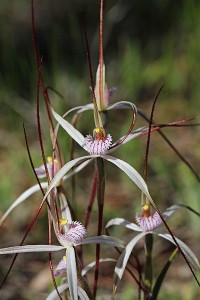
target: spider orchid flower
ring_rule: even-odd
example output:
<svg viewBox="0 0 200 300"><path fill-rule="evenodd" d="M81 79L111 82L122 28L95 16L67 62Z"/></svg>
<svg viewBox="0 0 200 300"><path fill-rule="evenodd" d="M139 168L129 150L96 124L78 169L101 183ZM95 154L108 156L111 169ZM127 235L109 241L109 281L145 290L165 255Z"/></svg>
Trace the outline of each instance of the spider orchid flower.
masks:
<svg viewBox="0 0 200 300"><path fill-rule="evenodd" d="M175 236L176 243L170 234L166 233L159 232L157 228L163 223L159 215L155 213L151 216L150 208L149 204L145 204L142 208L141 216L136 216L136 221L138 225L127 220L122 218L116 218L111 220L106 224L106 228L107 232L111 226L120 225L125 227L135 232L140 232L130 240L123 251L118 260L115 268L113 280L113 296L115 295L118 285L123 275L130 256L134 248L139 241L145 237L145 235L152 234L156 235L169 241L176 246L178 244L187 259L189 264L199 271L200 269L200 264L196 256L190 248L182 241ZM165 220L167 219L178 210L183 207L187 208L186 206L180 205L173 205L166 210L162 215Z"/></svg>
<svg viewBox="0 0 200 300"><path fill-rule="evenodd" d="M85 139L85 143L87 151L91 154L102 155L100 154L105 154L109 149L112 144L112 138L110 134L106 135L105 130L102 128L95 128L93 132L93 138L91 135L87 135Z"/></svg>
<svg viewBox="0 0 200 300"><path fill-rule="evenodd" d="M68 220L66 219L61 219L60 218L59 223L60 226L59 231L57 227L57 237L60 243L61 244L65 247L71 246L75 246L81 243L86 234L86 230L84 226L80 223L76 221L68 222Z"/></svg>
<svg viewBox="0 0 200 300"><path fill-rule="evenodd" d="M84 226L80 223L76 221L69 222L65 219L61 219L57 225L56 226L56 235L60 245L31 245L17 246L6 248L0 249L0 255L21 253L34 252L51 252L65 250L66 264L65 262L67 276L67 280L71 299L73 300L77 300L80 295L81 288L78 286L77 271L76 257L75 250L76 246L80 245L89 244L102 244L117 247L124 248L124 242L119 239L112 237L103 235L85 238L86 230ZM81 299L90 299L88 298L81 297ZM85 297L85 291L84 294Z"/></svg>
<svg viewBox="0 0 200 300"><path fill-rule="evenodd" d="M162 221L162 220L159 215L157 211L153 214L151 214L150 204L144 204L142 208L142 211L140 217L137 213L136 218L136 223L140 226L142 230L146 232L151 231L155 229L160 225L161 225Z"/></svg>
<svg viewBox="0 0 200 300"><path fill-rule="evenodd" d="M50 179L51 181L54 176L55 176L59 169L58 163L57 159L53 159L53 158L49 156L48 158L47 156L47 161L46 166L48 171L49 177L50 175ZM45 166L44 164L40 166L41 167L35 168L36 175L37 173L38 178L43 178L47 177Z"/></svg>

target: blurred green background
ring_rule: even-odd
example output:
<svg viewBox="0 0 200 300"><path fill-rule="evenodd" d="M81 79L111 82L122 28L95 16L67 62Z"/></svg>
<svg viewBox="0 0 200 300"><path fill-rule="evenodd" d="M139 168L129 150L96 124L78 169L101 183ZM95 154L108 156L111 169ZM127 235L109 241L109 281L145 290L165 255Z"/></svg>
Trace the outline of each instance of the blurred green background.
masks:
<svg viewBox="0 0 200 300"><path fill-rule="evenodd" d="M156 123L165 123L193 116L199 114L200 81L200 2L192 0L147 1L111 0L105 2L104 33L104 56L106 67L106 80L109 87L116 86L117 90L111 101L127 100L132 101L150 115L152 102L160 87L164 84L164 88L159 98L155 113ZM0 168L0 211L1 215L24 190L35 183L26 150L23 133L23 122L26 127L31 151L35 165L39 166L42 162L37 135L36 106L37 75L32 41L31 20L31 1L23 0L1 0L0 7ZM68 108L91 102L90 83L83 36L82 10L85 14L87 31L90 47L93 72L95 77L98 60L99 0L57 0L35 0L35 24L38 48L43 60L43 74L46 86L51 86L63 95L63 100L51 91L51 100L58 113L63 114ZM149 160L149 188L154 200L162 210L175 203L185 203L200 212L200 193L199 182L160 137L154 132L152 139ZM105 215L105 221L120 214L132 221L136 211L140 207L138 190L134 189L127 178L111 166L108 170L107 201ZM4 299L43 299L45 292L32 283L38 270L36 266L32 272L23 269L23 258L19 258L8 285L4 287ZM195 299L198 293L198 289L187 267L183 267L181 258L179 263L175 263L175 269L178 275L171 272L167 279L160 299ZM199 175L200 171L199 127L165 129L164 131L174 145L191 164ZM1 247L18 243L41 198L37 195L16 210L7 221L1 234ZM188 243L197 255L199 247L199 219L188 212L181 211L171 222L172 228L177 228L175 232ZM114 154L130 163L142 174L146 141L144 137L126 145ZM123 111L110 113L110 130L115 140L125 133L130 123L129 114ZM81 207L78 212L82 222L84 205L80 203L83 197L86 204L90 190L85 188L87 182L90 187L92 180L92 167L88 173L84 171L80 178L80 186L76 201ZM41 103L41 122L46 154L52 153L48 126L44 103ZM40 242L47 227L45 212L30 237L30 241ZM69 160L69 139L61 129L60 140L61 148L65 161ZM93 129L92 115L88 113L81 121L80 127L84 135ZM0 273L1 277L6 273L8 258L4 258L4 263ZM127 286L125 299L133 299L133 291ZM37 261L40 272L46 257L41 255ZM139 116L137 127L144 125L144 121ZM24 284L24 292L16 289ZM178 278L177 285L174 281L175 274ZM179 284L184 287L180 292ZM116 184L119 190L116 195ZM26 258L28 264L30 256Z"/></svg>

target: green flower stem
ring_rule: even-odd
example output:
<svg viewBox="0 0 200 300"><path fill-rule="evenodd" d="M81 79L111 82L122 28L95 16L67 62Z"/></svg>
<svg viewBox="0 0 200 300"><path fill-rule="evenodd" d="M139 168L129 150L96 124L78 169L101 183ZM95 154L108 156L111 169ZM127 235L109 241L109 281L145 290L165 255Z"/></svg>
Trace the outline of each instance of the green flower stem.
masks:
<svg viewBox="0 0 200 300"><path fill-rule="evenodd" d="M96 164L98 172L97 183L97 191L98 211L98 226L97 235L101 235L102 231L103 219L104 197L105 193L105 163L103 159L98 157L96 160ZM96 295L98 282L99 274L99 270L100 250L100 244L97 244L96 247L96 263L94 279L94 283L93 294L95 300Z"/></svg>
<svg viewBox="0 0 200 300"><path fill-rule="evenodd" d="M151 234L147 234L145 237L145 245L146 257L144 273L144 282L147 292L149 292L151 291L152 283L153 274L152 259L153 241L153 235ZM146 296L145 297L145 299L148 299Z"/></svg>
<svg viewBox="0 0 200 300"><path fill-rule="evenodd" d="M177 246L167 261L160 273L158 277L154 286L152 294L152 298L150 299L155 300L156 300L161 287L164 279L169 268L173 260L178 252L178 248Z"/></svg>

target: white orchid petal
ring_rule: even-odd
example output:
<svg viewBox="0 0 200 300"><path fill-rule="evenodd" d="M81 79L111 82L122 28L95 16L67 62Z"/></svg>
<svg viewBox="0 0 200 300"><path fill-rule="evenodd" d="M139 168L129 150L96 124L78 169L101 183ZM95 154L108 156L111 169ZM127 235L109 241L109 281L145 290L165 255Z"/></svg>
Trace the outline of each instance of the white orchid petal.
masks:
<svg viewBox="0 0 200 300"><path fill-rule="evenodd" d="M114 104L107 107L107 110L118 109L130 109L130 108L135 110L136 114L137 112L137 108L134 103L127 101L121 101L114 103Z"/></svg>
<svg viewBox="0 0 200 300"><path fill-rule="evenodd" d="M0 227L2 224L8 216L12 211L12 210L25 201L33 194L38 191L40 191L40 187L39 184L36 184L28 189L20 195L8 209L2 217L1 216L0 223ZM48 187L48 183L46 182L42 182L44 183L41 183L42 188L46 188Z"/></svg>
<svg viewBox="0 0 200 300"><path fill-rule="evenodd" d="M66 264L67 276L69 287L70 295L72 300L78 300L78 285L77 276L76 261L75 252L73 247L68 247L67 251L66 252Z"/></svg>
<svg viewBox="0 0 200 300"><path fill-rule="evenodd" d="M90 300L87 295L85 291L80 287L78 285L78 296L79 296L81 300ZM46 299L47 300L54 300L58 298L58 295L56 290L54 289L48 296ZM69 287L68 283L64 283L64 284L57 286L57 288L60 294L69 288Z"/></svg>
<svg viewBox="0 0 200 300"><path fill-rule="evenodd" d="M43 199L44 202L50 192L56 185L64 176L67 172L80 162L82 161L91 160L92 157L90 156L83 156L85 157L80 157L68 162L60 169L51 182Z"/></svg>
<svg viewBox="0 0 200 300"><path fill-rule="evenodd" d="M0 254L11 254L20 253L37 252L51 252L63 250L64 248L63 246L49 245L26 245L22 246L16 246L5 248L1 248L0 250Z"/></svg>
<svg viewBox="0 0 200 300"><path fill-rule="evenodd" d="M175 238L181 249L187 258L190 263L197 269L200 270L200 264L196 256L192 250L182 241L176 237ZM164 238L164 239L168 240L176 246L176 244L173 239L171 235L169 234L164 234L160 233L159 236Z"/></svg>
<svg viewBox="0 0 200 300"><path fill-rule="evenodd" d="M79 165L75 168L74 169L73 171L63 177L63 181L64 181L70 178L85 168L92 160L93 159L85 161Z"/></svg>
<svg viewBox="0 0 200 300"><path fill-rule="evenodd" d="M86 156L77 158L67 163L60 169L51 182L43 199L44 202L50 192L69 170L82 161L90 160L97 157L101 157L106 160L112 163L121 169L139 188L146 196L152 204L154 207L155 205L150 195L146 184L144 180L138 172L130 165L124 161L121 160L111 156L105 155L89 155L91 156Z"/></svg>
<svg viewBox="0 0 200 300"><path fill-rule="evenodd" d="M96 266L96 261L94 261L92 262L83 268L82 273L81 271L82 276L85 276L90 270ZM108 262L116 262L116 259L108 258L103 258L99 260L99 263Z"/></svg>
<svg viewBox="0 0 200 300"><path fill-rule="evenodd" d="M118 167L127 174L127 175L140 189L146 196L149 200L149 201L155 205L150 195L146 184L144 180L140 174L130 165L124 161L111 156L105 155L101 155L101 157L108 161L109 161Z"/></svg>
<svg viewBox="0 0 200 300"><path fill-rule="evenodd" d="M139 226L126 220L127 219L119 218L115 218L111 220L106 224L105 228L108 228L115 225L120 225L125 226L125 227L130 229L134 231L141 232L143 231Z"/></svg>
<svg viewBox="0 0 200 300"><path fill-rule="evenodd" d="M53 290L48 296L46 299L47 300L53 300L57 299L58 295L56 290ZM57 286L58 291L60 292L58 293L61 293L68 289L69 287L67 283Z"/></svg>
<svg viewBox="0 0 200 300"><path fill-rule="evenodd" d="M81 300L90 300L86 293L82 288L78 286L78 296L79 296Z"/></svg>
<svg viewBox="0 0 200 300"><path fill-rule="evenodd" d="M109 236L103 235L99 236L97 236L85 238L80 244L80 245L89 244L101 244L124 248L124 242L121 240L117 238Z"/></svg>
<svg viewBox="0 0 200 300"><path fill-rule="evenodd" d="M67 121L64 119L57 113L52 109L53 116L54 116L56 120L70 136L83 148L85 149L85 145L84 147L85 141L85 137L72 125Z"/></svg>
<svg viewBox="0 0 200 300"><path fill-rule="evenodd" d="M167 219L178 210L183 208L183 206L179 205L173 205L169 207L162 213L162 215L165 220Z"/></svg>
<svg viewBox="0 0 200 300"><path fill-rule="evenodd" d="M144 231L133 238L127 245L120 256L118 260L114 271L113 284L114 290L113 292L115 293L119 282L121 279L123 275L128 261L132 251L135 246L139 240L145 236L146 234Z"/></svg>
<svg viewBox="0 0 200 300"><path fill-rule="evenodd" d="M136 129L137 130L131 132L122 143L119 142L125 138L125 136L123 136L112 145L112 148L107 151L108 154L113 152L123 145L132 140L140 136L142 133L147 132L148 132L148 127L143 127Z"/></svg>

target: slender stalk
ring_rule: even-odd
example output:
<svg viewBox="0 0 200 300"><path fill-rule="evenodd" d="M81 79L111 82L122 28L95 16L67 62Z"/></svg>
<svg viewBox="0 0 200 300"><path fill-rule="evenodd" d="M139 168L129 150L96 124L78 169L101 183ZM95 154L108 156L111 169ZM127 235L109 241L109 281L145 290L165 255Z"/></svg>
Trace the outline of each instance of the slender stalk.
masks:
<svg viewBox="0 0 200 300"><path fill-rule="evenodd" d="M98 210L98 226L97 235L101 235L102 231L103 219L104 197L105 193L105 169L104 160L100 157L96 159L96 163L98 172L97 183L97 190ZM99 274L99 270L100 250L100 246L98 243L96 246L96 265L94 277L94 282L93 293L94 299L95 299L97 291L98 282Z"/></svg>

